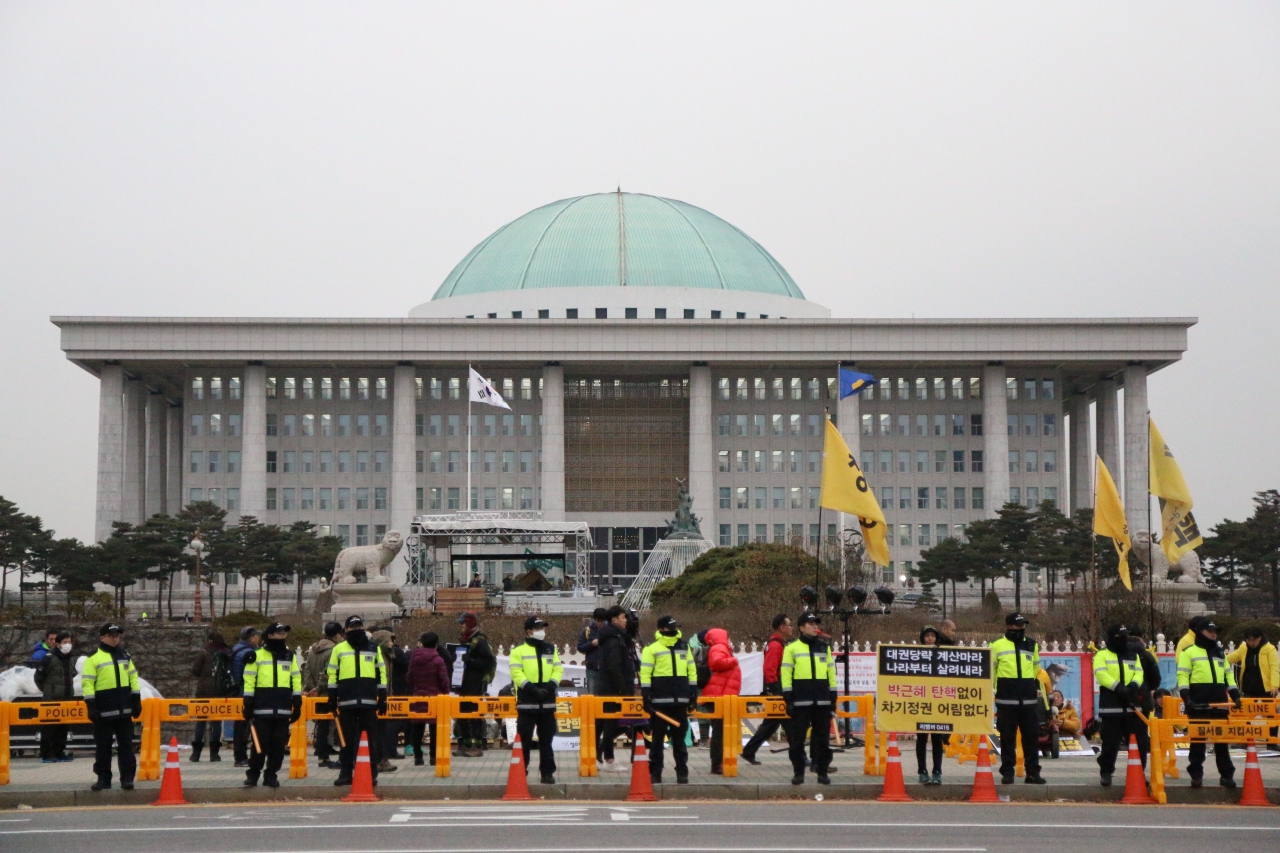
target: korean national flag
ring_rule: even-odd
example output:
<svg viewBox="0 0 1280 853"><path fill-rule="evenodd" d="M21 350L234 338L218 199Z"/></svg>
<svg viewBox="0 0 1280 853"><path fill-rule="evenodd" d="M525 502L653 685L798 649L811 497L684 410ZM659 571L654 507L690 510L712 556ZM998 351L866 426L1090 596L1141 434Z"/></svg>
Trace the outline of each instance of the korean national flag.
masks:
<svg viewBox="0 0 1280 853"><path fill-rule="evenodd" d="M469 368L469 398L471 402L482 403L502 408L511 411L510 407L489 381L476 372L473 368Z"/></svg>

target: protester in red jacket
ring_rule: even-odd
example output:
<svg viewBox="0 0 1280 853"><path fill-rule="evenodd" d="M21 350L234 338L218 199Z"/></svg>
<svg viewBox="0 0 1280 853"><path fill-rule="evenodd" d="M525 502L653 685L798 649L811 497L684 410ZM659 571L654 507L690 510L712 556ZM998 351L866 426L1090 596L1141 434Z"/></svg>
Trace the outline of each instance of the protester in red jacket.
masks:
<svg viewBox="0 0 1280 853"><path fill-rule="evenodd" d="M773 632L766 644L763 667L764 681L763 694L769 696L782 696L780 670L785 646L790 640L794 631L792 623L788 616L780 613L775 616L772 622ZM757 730L743 750L741 756L744 760L753 765L762 763L756 759L757 752L779 729L783 721L776 719L762 719Z"/></svg>
<svg viewBox="0 0 1280 853"><path fill-rule="evenodd" d="M719 627L706 631L708 649L707 660L712 676L700 695L705 698L719 696L738 695L741 689L741 672L739 664L730 647L727 631ZM711 773L722 776L723 741L724 735L722 720L712 721L711 746Z"/></svg>
<svg viewBox="0 0 1280 853"><path fill-rule="evenodd" d="M447 695L450 691L450 683L447 668L444 660L437 650L439 636L434 632L426 632L419 637L419 646L410 654L407 675L410 692L413 696L429 696ZM435 765L437 729L436 723L415 720L410 724L409 742L414 748L414 764L424 765L423 744L424 733L429 729L430 735L430 764ZM426 704L418 706L410 705L412 711L425 710Z"/></svg>

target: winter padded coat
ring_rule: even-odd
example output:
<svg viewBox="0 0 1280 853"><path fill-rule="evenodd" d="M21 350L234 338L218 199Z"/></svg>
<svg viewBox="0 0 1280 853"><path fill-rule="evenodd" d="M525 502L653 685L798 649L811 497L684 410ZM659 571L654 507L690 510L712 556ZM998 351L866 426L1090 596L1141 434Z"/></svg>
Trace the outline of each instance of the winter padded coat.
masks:
<svg viewBox="0 0 1280 853"><path fill-rule="evenodd" d="M739 695L741 690L741 668L729 645L727 632L723 629L716 628L707 631L706 636L708 647L708 666L711 671L711 678L700 694L704 697L731 695Z"/></svg>
<svg viewBox="0 0 1280 853"><path fill-rule="evenodd" d="M450 681L445 661L436 648L417 647L411 651L409 658L407 678L411 696L429 696L444 695L450 693Z"/></svg>

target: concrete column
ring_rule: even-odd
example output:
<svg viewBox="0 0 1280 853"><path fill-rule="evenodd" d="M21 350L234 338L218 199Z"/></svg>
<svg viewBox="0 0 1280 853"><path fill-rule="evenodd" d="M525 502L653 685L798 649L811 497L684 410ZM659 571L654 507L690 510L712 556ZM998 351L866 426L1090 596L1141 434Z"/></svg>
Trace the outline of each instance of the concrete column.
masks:
<svg viewBox="0 0 1280 853"><path fill-rule="evenodd" d="M1002 364L988 365L983 368L982 385L984 432L984 481L986 518L993 518L1008 499L1009 489L1007 416L1008 410L1006 391L1006 369Z"/></svg>
<svg viewBox="0 0 1280 853"><path fill-rule="evenodd" d="M170 405L165 413L166 421L165 463L167 472L165 482L165 512L170 515L177 515L185 505L183 485L184 461L183 456L184 434L183 411L182 406Z"/></svg>
<svg viewBox="0 0 1280 853"><path fill-rule="evenodd" d="M265 494L266 490L266 376L265 367L259 363L246 365L243 390L243 434L241 446L242 471L240 477L241 514L262 518L266 508Z"/></svg>
<svg viewBox="0 0 1280 853"><path fill-rule="evenodd" d="M564 520L566 508L565 487L564 387L563 368L557 364L546 364L543 369L542 410L542 510L544 519L550 521Z"/></svg>
<svg viewBox="0 0 1280 853"><path fill-rule="evenodd" d="M1149 489L1148 475L1149 457L1148 401L1147 396L1147 371L1145 365L1138 363L1125 366L1123 374L1125 395L1124 406L1124 476L1123 495L1127 520L1131 535L1138 530L1150 530Z"/></svg>
<svg viewBox="0 0 1280 853"><path fill-rule="evenodd" d="M860 395L854 394L838 401L836 405L837 425L842 436L860 467L861 463L860 438ZM856 517L845 513L840 513L841 529L860 529L860 525ZM873 472L864 472L870 484L874 482ZM818 439L820 447L825 438L819 434ZM852 364L843 365L852 369Z"/></svg>
<svg viewBox="0 0 1280 853"><path fill-rule="evenodd" d="M413 366L401 364L394 367L393 398L391 480L389 529L397 530L407 537L417 508L416 497L417 480L416 467L416 403L415 370ZM393 583L404 583L407 577L407 561L399 557L391 565Z"/></svg>
<svg viewBox="0 0 1280 853"><path fill-rule="evenodd" d="M141 379L127 378L124 384L124 456L123 505L122 520L138 525L145 520L144 500L146 481L146 426L147 390Z"/></svg>
<svg viewBox="0 0 1280 853"><path fill-rule="evenodd" d="M110 536L112 522L122 519L123 510L124 462L123 440L124 420L123 397L123 370L118 364L103 365L100 377L100 397L96 509L95 514L95 539L101 542Z"/></svg>
<svg viewBox="0 0 1280 853"><path fill-rule="evenodd" d="M1095 389L1096 403L1095 415L1096 421L1095 435L1096 453L1100 456L1115 480L1120 484L1122 477L1119 468L1119 426L1117 384L1113 378L1099 379Z"/></svg>
<svg viewBox="0 0 1280 853"><path fill-rule="evenodd" d="M705 539L718 543L718 530L715 523L716 505L713 462L714 458L711 370L708 365L695 365L690 368L689 435L689 486L694 513L700 517L700 528Z"/></svg>
<svg viewBox="0 0 1280 853"><path fill-rule="evenodd" d="M1078 393L1071 396L1067 403L1070 419L1069 447L1071 472L1070 495L1070 513L1093 506L1092 488L1093 460L1090 444L1089 399L1087 394Z"/></svg>
<svg viewBox="0 0 1280 853"><path fill-rule="evenodd" d="M167 400L158 392L152 392L147 396L145 417L146 423L144 517L149 518L153 515L164 512L165 483L167 474L165 453L167 417Z"/></svg>

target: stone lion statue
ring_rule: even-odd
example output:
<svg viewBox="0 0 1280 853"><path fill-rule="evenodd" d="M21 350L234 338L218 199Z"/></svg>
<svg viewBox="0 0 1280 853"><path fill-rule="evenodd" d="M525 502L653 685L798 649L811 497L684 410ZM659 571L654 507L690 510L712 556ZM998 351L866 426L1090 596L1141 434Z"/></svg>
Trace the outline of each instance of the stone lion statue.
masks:
<svg viewBox="0 0 1280 853"><path fill-rule="evenodd" d="M1166 554L1157 541L1153 546L1150 532L1141 529L1135 533L1132 539L1132 548L1131 553L1142 565L1146 565L1149 557L1154 562L1153 573L1156 582L1192 583L1203 583L1198 555L1193 550L1183 554L1176 565L1171 565Z"/></svg>
<svg viewBox="0 0 1280 853"><path fill-rule="evenodd" d="M336 585L355 584L363 577L365 583L375 584L392 583L385 570L403 546L403 536L399 531L391 530L386 533L379 545L354 546L345 548L340 551L336 559L332 582Z"/></svg>

